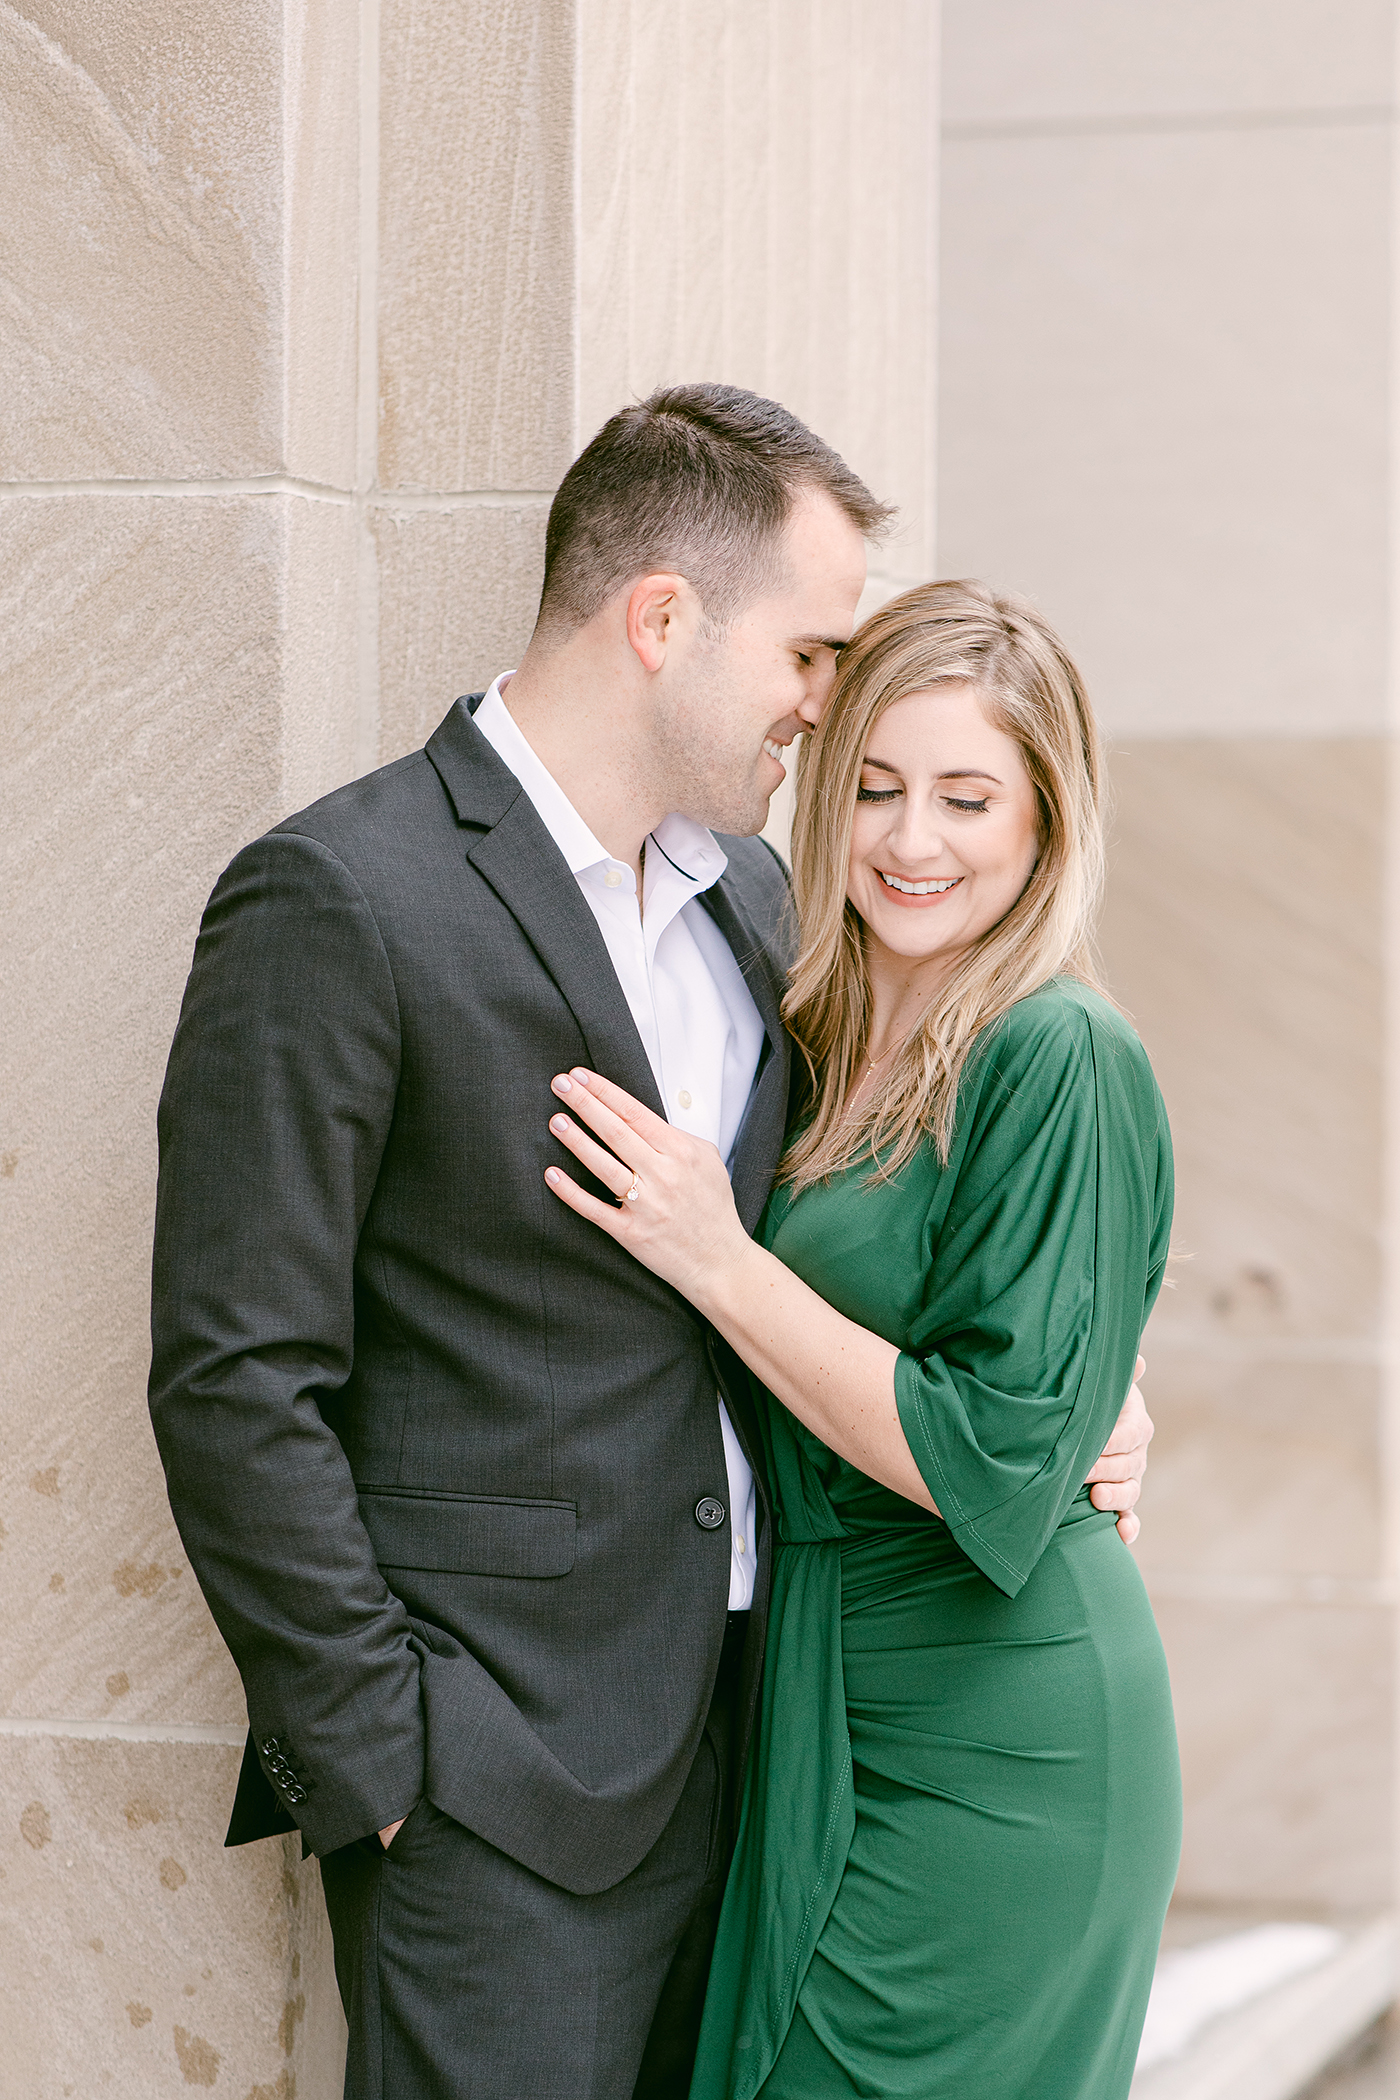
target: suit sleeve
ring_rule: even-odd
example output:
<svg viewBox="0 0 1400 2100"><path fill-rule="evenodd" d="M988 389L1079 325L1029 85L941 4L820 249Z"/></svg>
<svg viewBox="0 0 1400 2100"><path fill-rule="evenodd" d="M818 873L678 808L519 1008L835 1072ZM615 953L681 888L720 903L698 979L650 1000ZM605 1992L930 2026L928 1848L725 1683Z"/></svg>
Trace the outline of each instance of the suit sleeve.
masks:
<svg viewBox="0 0 1400 2100"><path fill-rule="evenodd" d="M1128 1389L1141 1331L1160 1282L1170 1220L1171 1170L1164 1112L1146 1059L1135 1039L1091 1023L1081 1006L1049 998L1014 1010L981 1060L966 1113L965 1147L951 1162L953 1193L932 1240L922 1313L896 1366L896 1396L902 1426L933 1498L967 1556L1009 1597L1020 1590L1106 1442Z"/></svg>
<svg viewBox="0 0 1400 2100"><path fill-rule="evenodd" d="M200 931L159 1108L160 1168L154 1253L150 1406L177 1525L207 1600L244 1679L253 1734L265 1770L317 1854L332 1850L405 1814L421 1794L424 1751L418 1665L404 1608L385 1586L360 1516L347 1456L320 1411L353 1368L355 1254L394 1110L399 1066L399 1017L391 969L371 910L346 867L314 839L277 832L241 852L214 889Z"/></svg>

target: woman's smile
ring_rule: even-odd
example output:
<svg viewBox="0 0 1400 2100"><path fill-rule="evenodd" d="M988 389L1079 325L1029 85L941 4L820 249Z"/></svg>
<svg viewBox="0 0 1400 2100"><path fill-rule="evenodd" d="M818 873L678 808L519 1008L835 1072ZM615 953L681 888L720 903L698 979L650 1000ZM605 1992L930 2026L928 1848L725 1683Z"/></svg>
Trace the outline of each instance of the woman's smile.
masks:
<svg viewBox="0 0 1400 2100"><path fill-rule="evenodd" d="M892 900L902 906L916 907L929 904L958 886L963 880L963 876L949 876L937 878L904 878L884 869L877 869L880 879L893 894Z"/></svg>

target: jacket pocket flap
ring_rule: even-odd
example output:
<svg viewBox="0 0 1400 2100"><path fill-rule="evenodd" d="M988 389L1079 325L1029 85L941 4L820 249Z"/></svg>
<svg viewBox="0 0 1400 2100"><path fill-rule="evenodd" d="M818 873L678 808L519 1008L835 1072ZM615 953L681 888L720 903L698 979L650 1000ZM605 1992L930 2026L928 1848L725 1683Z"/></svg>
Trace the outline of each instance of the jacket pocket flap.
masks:
<svg viewBox="0 0 1400 2100"><path fill-rule="evenodd" d="M577 1513L574 1504L552 1501L483 1497L373 1488L360 1490L359 1507L380 1567L525 1578L552 1578L567 1574L574 1567Z"/></svg>

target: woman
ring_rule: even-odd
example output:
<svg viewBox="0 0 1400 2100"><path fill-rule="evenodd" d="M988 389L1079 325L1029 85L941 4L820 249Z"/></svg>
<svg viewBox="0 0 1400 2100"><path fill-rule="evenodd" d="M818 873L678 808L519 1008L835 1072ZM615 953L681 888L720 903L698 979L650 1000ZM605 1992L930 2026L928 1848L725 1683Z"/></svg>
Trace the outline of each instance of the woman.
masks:
<svg viewBox="0 0 1400 2100"><path fill-rule="evenodd" d="M778 1530L762 1718L710 1983L692 2100L949 2095L961 2100L1117 2100L1127 2094L1179 1843L1179 1782L1166 1668L1144 1590L1110 1513L1096 1513L1080 1483L1111 1428L1166 1261L1172 1182L1166 1114L1138 1038L1096 987L1088 945L1102 862L1098 733L1073 663L1037 613L973 583L911 590L874 615L844 653L838 686L802 762L793 848L801 946L784 1014L811 1067L811 1092L756 1245L741 1231L720 1157L589 1073L555 1082L574 1112L550 1127L619 1201L603 1203L551 1168L553 1191L683 1292L747 1362L756 1383Z"/></svg>

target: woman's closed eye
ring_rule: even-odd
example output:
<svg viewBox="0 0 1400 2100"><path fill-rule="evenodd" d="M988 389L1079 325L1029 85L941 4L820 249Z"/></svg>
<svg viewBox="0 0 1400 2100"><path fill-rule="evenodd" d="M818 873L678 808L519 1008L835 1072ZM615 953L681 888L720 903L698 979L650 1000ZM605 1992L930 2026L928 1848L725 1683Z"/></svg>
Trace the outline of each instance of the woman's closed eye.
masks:
<svg viewBox="0 0 1400 2100"><path fill-rule="evenodd" d="M870 788L863 785L856 790L858 803L877 804L888 802L903 792L900 788L880 789ZM987 812L988 805L986 797L974 799L951 797L942 797L945 806L965 813L982 814Z"/></svg>

